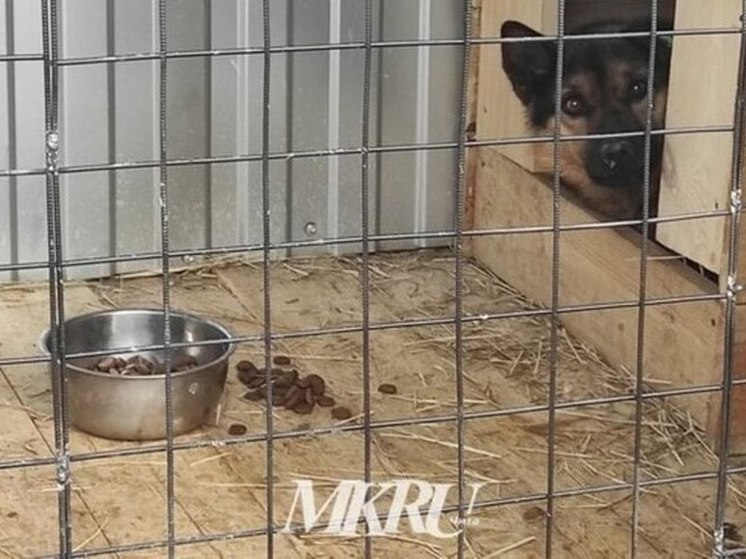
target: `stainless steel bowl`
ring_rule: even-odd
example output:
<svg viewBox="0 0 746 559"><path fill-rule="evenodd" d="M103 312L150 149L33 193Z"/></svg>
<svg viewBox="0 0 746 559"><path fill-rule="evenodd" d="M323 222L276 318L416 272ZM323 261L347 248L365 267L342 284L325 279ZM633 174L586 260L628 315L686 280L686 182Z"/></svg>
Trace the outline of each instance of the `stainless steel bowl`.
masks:
<svg viewBox="0 0 746 559"><path fill-rule="evenodd" d="M102 356L67 359L69 413L73 425L86 432L103 437L124 440L150 440L166 438L165 385L166 374L134 376L113 375L93 370ZM225 385L229 358L236 346L230 342L231 335L224 327L199 317L179 312L170 312L171 343L200 342L210 340L226 340L222 343L171 349L171 363L177 363L191 355L197 362L197 366L188 370L172 373L173 433L178 435L204 425L218 408ZM137 354L163 363L164 351L141 351L141 347L163 344L164 321L162 311L150 309L126 309L97 312L78 316L65 321L66 354L113 350L109 355L125 358ZM49 357L51 350L50 331L45 331L40 339L39 348Z"/></svg>

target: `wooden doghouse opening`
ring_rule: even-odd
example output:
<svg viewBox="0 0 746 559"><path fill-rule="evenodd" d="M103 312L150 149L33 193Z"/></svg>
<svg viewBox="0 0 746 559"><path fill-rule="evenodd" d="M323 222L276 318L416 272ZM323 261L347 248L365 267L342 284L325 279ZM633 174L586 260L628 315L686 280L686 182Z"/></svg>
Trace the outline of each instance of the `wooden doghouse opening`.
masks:
<svg viewBox="0 0 746 559"><path fill-rule="evenodd" d="M724 355L725 307L722 301L702 298L723 292L727 277L727 246L729 217L724 215L658 224L655 241L649 244L646 300L701 298L695 302L673 302L647 306L643 354L644 373L649 390L670 390L722 384ZM721 127L723 131L674 134L666 136L658 215L707 214L728 209L731 181L732 133L740 38L733 33L680 36L674 38L665 128ZM522 228L524 232L475 236L469 244L473 256L532 299L549 306L552 300L553 249L551 233L525 232L527 227L552 225L553 196L530 143L478 147L470 150L471 224L475 230ZM600 309L562 314L562 322L573 334L591 344L613 365L636 371L638 350L636 304L640 295L640 234L626 229L592 229L563 232L559 237L559 308L628 303L628 308ZM521 105L502 69L500 44L482 44L475 57L473 87L474 136L479 140L531 137ZM556 33L557 0L482 0L476 28L482 38L499 38L502 22L515 19L546 34ZM704 8L696 0L660 1L660 27L673 23L673 29L739 29L741 2L728 0ZM568 0L565 27L602 19L636 19L650 14L650 0ZM720 394L711 392L670 399L687 410L700 425L706 426L714 442L720 426ZM562 224L596 222L598 218L568 199L562 199L560 211ZM746 338L737 328L735 378L746 378ZM746 442L746 410L743 418L734 417L734 450ZM746 390L736 387L734 409L746 409ZM746 321L738 307L738 324Z"/></svg>

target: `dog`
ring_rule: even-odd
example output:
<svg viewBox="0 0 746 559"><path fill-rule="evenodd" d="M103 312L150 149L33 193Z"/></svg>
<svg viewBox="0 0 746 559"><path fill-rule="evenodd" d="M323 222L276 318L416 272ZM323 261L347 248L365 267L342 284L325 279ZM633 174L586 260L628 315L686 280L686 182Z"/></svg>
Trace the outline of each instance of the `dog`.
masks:
<svg viewBox="0 0 746 559"><path fill-rule="evenodd" d="M648 81L651 40L649 36L570 40L564 41L560 125L560 136L607 134L645 131L649 98ZM558 148L561 181L600 217L615 220L638 219L642 218L645 151L645 137L640 135L630 137L561 141ZM515 93L523 104L530 129L537 135L553 135L555 127L557 41L502 42L502 65ZM658 37L656 41L654 77L652 81L652 129L664 128L671 48L666 39ZM650 164L650 216L656 215L663 144L663 135L651 135ZM571 30L568 34L583 34L650 31L650 20L624 24L614 23L587 24ZM502 38L541 37L540 33L517 21L505 21L501 29ZM536 144L539 165L542 171L552 173L553 147L551 142ZM659 29L671 29L663 23Z"/></svg>

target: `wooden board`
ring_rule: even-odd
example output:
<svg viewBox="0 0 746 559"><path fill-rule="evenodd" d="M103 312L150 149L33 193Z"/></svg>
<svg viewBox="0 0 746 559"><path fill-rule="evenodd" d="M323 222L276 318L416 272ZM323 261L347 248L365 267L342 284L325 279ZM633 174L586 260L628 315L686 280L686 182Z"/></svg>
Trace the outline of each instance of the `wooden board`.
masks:
<svg viewBox="0 0 746 559"><path fill-rule="evenodd" d="M707 302L650 306L646 310L645 376L660 380L668 388L711 384L718 382L722 369L723 312L720 302ZM625 235L609 230L562 233L560 248L560 306L637 300L639 280L639 236ZM481 148L476 185L474 224L477 230L508 226L551 223L551 190L541 181L492 149ZM474 237L470 244L471 254L506 281L518 288L530 298L548 306L551 302L552 238L550 234L507 235ZM637 355L637 309L597 311L564 315L563 322L571 333L593 346L613 365L635 371ZM702 278L681 262L668 259L664 251L652 245L648 270L648 296L655 298L711 293L715 292L716 286ZM689 411L703 425L708 424L712 406L712 399L703 397L693 401ZM574 222L590 221L585 211L562 199L562 217Z"/></svg>
<svg viewBox="0 0 746 559"><path fill-rule="evenodd" d="M737 82L740 36L736 34L676 37L674 42L666 123L667 128L702 126L731 126L733 122L735 93ZM731 176L731 164L733 135L729 133L675 134L666 138L659 208L660 216L720 210L728 207ZM660 224L657 234L659 242L716 273L722 274L727 263L724 247L727 222L726 218L709 218L698 220ZM699 0L678 0L676 14L676 28L740 27L741 4L740 0L724 0L710 3L706 11Z"/></svg>
<svg viewBox="0 0 746 559"><path fill-rule="evenodd" d="M479 60L479 73L481 77L477 102L478 109L477 128L477 137L481 140L488 140L500 138L519 138L531 136L526 124L523 106L514 93L510 83L502 68L501 49L499 44L482 45ZM553 32L556 28L556 3L543 0L507 0L498 2L488 0L483 2L480 32L482 37L500 37L500 28L505 20L514 19L542 32ZM534 159L534 149L532 144L517 144L498 147L499 151L529 170L536 170Z"/></svg>
<svg viewBox="0 0 746 559"><path fill-rule="evenodd" d="M731 454L746 454L746 385L738 385L732 388L731 409L731 441L730 446ZM733 357L733 380L746 380L746 305L736 305ZM714 437L719 437L721 424L720 405L720 398L713 398L713 410L707 430L712 433Z"/></svg>

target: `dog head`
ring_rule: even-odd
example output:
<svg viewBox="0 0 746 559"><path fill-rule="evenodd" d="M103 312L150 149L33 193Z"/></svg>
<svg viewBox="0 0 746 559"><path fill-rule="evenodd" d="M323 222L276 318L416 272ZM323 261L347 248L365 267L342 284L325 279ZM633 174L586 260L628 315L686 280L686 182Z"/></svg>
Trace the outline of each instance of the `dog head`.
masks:
<svg viewBox="0 0 746 559"><path fill-rule="evenodd" d="M502 58L503 68L516 94L525 107L532 130L552 135L557 117L562 135L613 134L644 131L646 126L647 106L651 98L653 103L652 129L662 128L664 124L670 52L668 44L659 38L656 44L655 72L652 82L652 92L648 91L650 52L650 37L626 37L595 39L573 39L564 41L562 85L560 96L560 113L555 117L557 44L552 40L537 41L539 33L517 21L506 21L502 27L502 38L530 38L523 42L507 42L502 44ZM595 204L600 212L619 217L630 217L638 213L641 205L645 158L645 137L637 136L562 142L560 153L563 181L587 199L616 200L609 204ZM572 34L607 33L626 31L650 31L648 22L636 25L594 25L574 30ZM651 168L655 171L661 161L663 144L662 135L652 135L651 140Z"/></svg>

